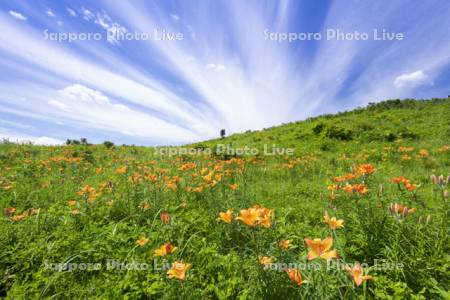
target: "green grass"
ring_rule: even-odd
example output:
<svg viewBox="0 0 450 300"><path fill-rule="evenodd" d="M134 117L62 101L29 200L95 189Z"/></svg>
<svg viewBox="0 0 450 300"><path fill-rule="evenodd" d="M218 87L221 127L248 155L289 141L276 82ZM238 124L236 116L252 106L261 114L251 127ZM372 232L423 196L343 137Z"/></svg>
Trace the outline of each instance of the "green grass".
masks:
<svg viewBox="0 0 450 300"><path fill-rule="evenodd" d="M255 132L250 132L191 145L197 149L210 150L213 155L199 156L186 155L178 156L157 155L154 148L87 146L45 147L5 143L0 146L0 209L15 208L16 212L0 216L0 296L10 299L55 298L146 299L289 299L301 297L311 299L449 299L449 199L443 196L450 187L448 183L434 184L430 178L431 174L450 176L450 99L435 99L427 101L388 101L350 112L320 117ZM334 267L326 268L327 261L319 259L308 261L304 238L323 238L333 237L333 247L340 255L330 263L343 265L360 262L373 278L356 287L345 269ZM232 208L236 214L256 203L273 210L274 217L269 228L258 226L253 228L235 220L228 224L217 220L219 213ZM345 188L346 182L335 183L334 177L357 172L356 167L370 163L376 171L347 181L350 185L363 184L369 189L366 194L352 193L339 189L332 195L328 187L334 184ZM273 256L274 267L295 263L308 283L298 286L291 281L284 270L262 269L257 256ZM164 267L181 260L192 265L184 280L169 279ZM239 157L216 152L218 143L235 149L247 147L259 149L259 155ZM262 156L265 145L294 149L294 155ZM333 231L322 220L325 211L344 221L344 227ZM163 258L154 256L154 250L170 241L177 247L175 252ZM416 210L405 216L390 213L389 208L392 203L400 203ZM107 268L111 261L140 264L141 269ZM392 178L403 176L418 187L409 192L403 184L392 183ZM56 264L77 263L77 270L55 270ZM292 247L286 250L278 248L279 240L291 240ZM164 224L159 217L164 210L170 214L170 224ZM135 242L142 236L149 239L143 247ZM84 194L80 192L86 186L94 188Z"/></svg>

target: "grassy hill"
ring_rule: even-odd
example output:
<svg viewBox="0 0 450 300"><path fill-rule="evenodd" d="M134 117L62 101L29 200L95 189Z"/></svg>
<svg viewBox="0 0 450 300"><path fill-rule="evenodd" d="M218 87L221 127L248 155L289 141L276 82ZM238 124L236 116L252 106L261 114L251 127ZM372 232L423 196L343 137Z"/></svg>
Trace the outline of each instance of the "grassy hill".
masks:
<svg viewBox="0 0 450 300"><path fill-rule="evenodd" d="M125 146L108 148L103 145L79 145L48 147L5 143L0 145L0 233L0 296L9 299L55 298L60 299L295 299L449 299L449 258L450 120L450 99L435 99L430 101L394 100L335 115L322 116L261 131L238 134L185 147L200 151L195 155L185 154L178 148L152 148ZM219 153L218 144L230 146L234 150L245 147L259 150L257 155L239 155ZM264 155L264 147L293 148L293 155ZM169 155L169 150L178 151L178 155Z"/></svg>
<svg viewBox="0 0 450 300"><path fill-rule="evenodd" d="M196 145L213 146L217 144L229 144L236 148L240 148L246 145L262 149L264 144L270 145L275 144L281 147L289 147L294 148L296 153L302 153L320 150L326 152L359 150L363 146L370 146L387 145L400 139L407 143L441 143L450 139L450 98L422 100L390 100L374 104L370 104L366 107L331 115L325 115L297 122L269 128L258 131L235 134L223 139L210 140Z"/></svg>

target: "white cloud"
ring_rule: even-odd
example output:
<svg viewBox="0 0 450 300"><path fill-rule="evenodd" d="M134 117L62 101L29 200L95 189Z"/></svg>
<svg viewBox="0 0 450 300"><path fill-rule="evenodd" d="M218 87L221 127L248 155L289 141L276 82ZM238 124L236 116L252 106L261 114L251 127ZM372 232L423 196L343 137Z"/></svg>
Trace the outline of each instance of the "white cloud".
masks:
<svg viewBox="0 0 450 300"><path fill-rule="evenodd" d="M47 15L51 17L55 17L56 16L52 10L53 9L48 8L46 12Z"/></svg>
<svg viewBox="0 0 450 300"><path fill-rule="evenodd" d="M210 63L205 66L205 68L208 70L212 70L216 72L221 72L226 70L226 67L222 64L218 64Z"/></svg>
<svg viewBox="0 0 450 300"><path fill-rule="evenodd" d="M117 22L112 21L111 17L104 11L100 12L97 12L95 15L89 11L89 16L91 16L87 19L93 19L95 24L99 25L101 27L108 32L107 37L107 41L112 44L119 44L118 37L119 36L125 34L128 30L123 26Z"/></svg>
<svg viewBox="0 0 450 300"><path fill-rule="evenodd" d="M95 16L90 10L83 7L81 9L81 14L83 15L83 19L85 19L87 21L94 19Z"/></svg>
<svg viewBox="0 0 450 300"><path fill-rule="evenodd" d="M77 13L75 12L76 11L70 8L67 8L67 10L71 16L76 17L77 15Z"/></svg>
<svg viewBox="0 0 450 300"><path fill-rule="evenodd" d="M27 143L25 144L31 143L37 145L63 145L64 143L63 141L51 137L43 136L38 137L25 134L18 133L14 132L2 131L0 133L0 143L3 139L15 143Z"/></svg>
<svg viewBox="0 0 450 300"><path fill-rule="evenodd" d="M50 100L49 99L48 104L57 108L64 111L69 112L71 111L69 107L65 104L59 101L55 100Z"/></svg>
<svg viewBox="0 0 450 300"><path fill-rule="evenodd" d="M126 33L127 31L125 27L121 26L119 25L121 24L114 24L109 27L108 27L107 31L110 33L107 36L107 41L111 43L112 44L119 44L119 42L117 38L121 35Z"/></svg>
<svg viewBox="0 0 450 300"><path fill-rule="evenodd" d="M9 14L15 18L20 20L24 21L28 20L26 19L28 18L21 14L21 13L10 10L9 13Z"/></svg>
<svg viewBox="0 0 450 300"><path fill-rule="evenodd" d="M170 14L170 16L174 21L178 21L180 18L178 15L174 14Z"/></svg>
<svg viewBox="0 0 450 300"><path fill-rule="evenodd" d="M400 75L396 77L393 83L397 88L408 87L413 87L418 86L424 84L430 83L429 78L429 76L421 70L419 70L414 72Z"/></svg>
<svg viewBox="0 0 450 300"><path fill-rule="evenodd" d="M219 63L216 67L215 71L220 72L225 70L226 69L224 65L220 64Z"/></svg>
<svg viewBox="0 0 450 300"><path fill-rule="evenodd" d="M113 104L113 106L115 109L127 112L131 112L131 111L127 106L120 104Z"/></svg>
<svg viewBox="0 0 450 300"><path fill-rule="evenodd" d="M64 144L64 142L60 140L49 137L44 136L40 136L42 137L35 138L32 142L37 145L60 145Z"/></svg>
<svg viewBox="0 0 450 300"><path fill-rule="evenodd" d="M102 105L110 104L109 99L99 91L91 89L87 87L80 84L74 84L67 87L60 91L62 95L67 97L73 100L81 101L87 103L94 103Z"/></svg>

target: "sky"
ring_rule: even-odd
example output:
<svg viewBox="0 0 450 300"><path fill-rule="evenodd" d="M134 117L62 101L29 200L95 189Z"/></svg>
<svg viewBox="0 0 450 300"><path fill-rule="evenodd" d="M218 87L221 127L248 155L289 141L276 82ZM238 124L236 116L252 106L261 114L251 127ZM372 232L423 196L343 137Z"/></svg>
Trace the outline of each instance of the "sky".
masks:
<svg viewBox="0 0 450 300"><path fill-rule="evenodd" d="M336 1L260 1L220 0L176 1L75 1L0 1L0 137L19 142L31 141L37 144L61 144L67 139L87 138L89 142L98 143L108 140L118 144L155 145L179 145L218 137L221 128L228 134L265 128L322 114L348 110L386 99L447 97L450 93L450 0L415 1L403 0L379 1L348 0Z"/></svg>

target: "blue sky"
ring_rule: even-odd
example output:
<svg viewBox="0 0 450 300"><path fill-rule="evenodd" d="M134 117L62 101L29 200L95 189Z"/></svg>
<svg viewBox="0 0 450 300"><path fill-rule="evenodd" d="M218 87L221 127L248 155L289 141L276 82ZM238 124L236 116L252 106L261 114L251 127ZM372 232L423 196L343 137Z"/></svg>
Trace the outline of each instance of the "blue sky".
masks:
<svg viewBox="0 0 450 300"><path fill-rule="evenodd" d="M61 143L68 138L86 137L89 141L97 143L107 140L120 144L155 145L180 144L217 137L220 129L225 128L228 133L259 129L322 114L345 110L390 98L420 98L445 97L450 94L450 2L446 0L416 1L364 1L360 0L340 1L200 1L1 1L0 9L0 136L16 141L32 141L39 144ZM403 39L374 40L374 30L403 34ZM326 34L338 31L347 35L339 40ZM282 34L289 33L298 40L281 40ZM307 33L320 34L320 39L303 38ZM356 33L367 34L367 40L358 39ZM74 41L61 40L70 33Z"/></svg>

